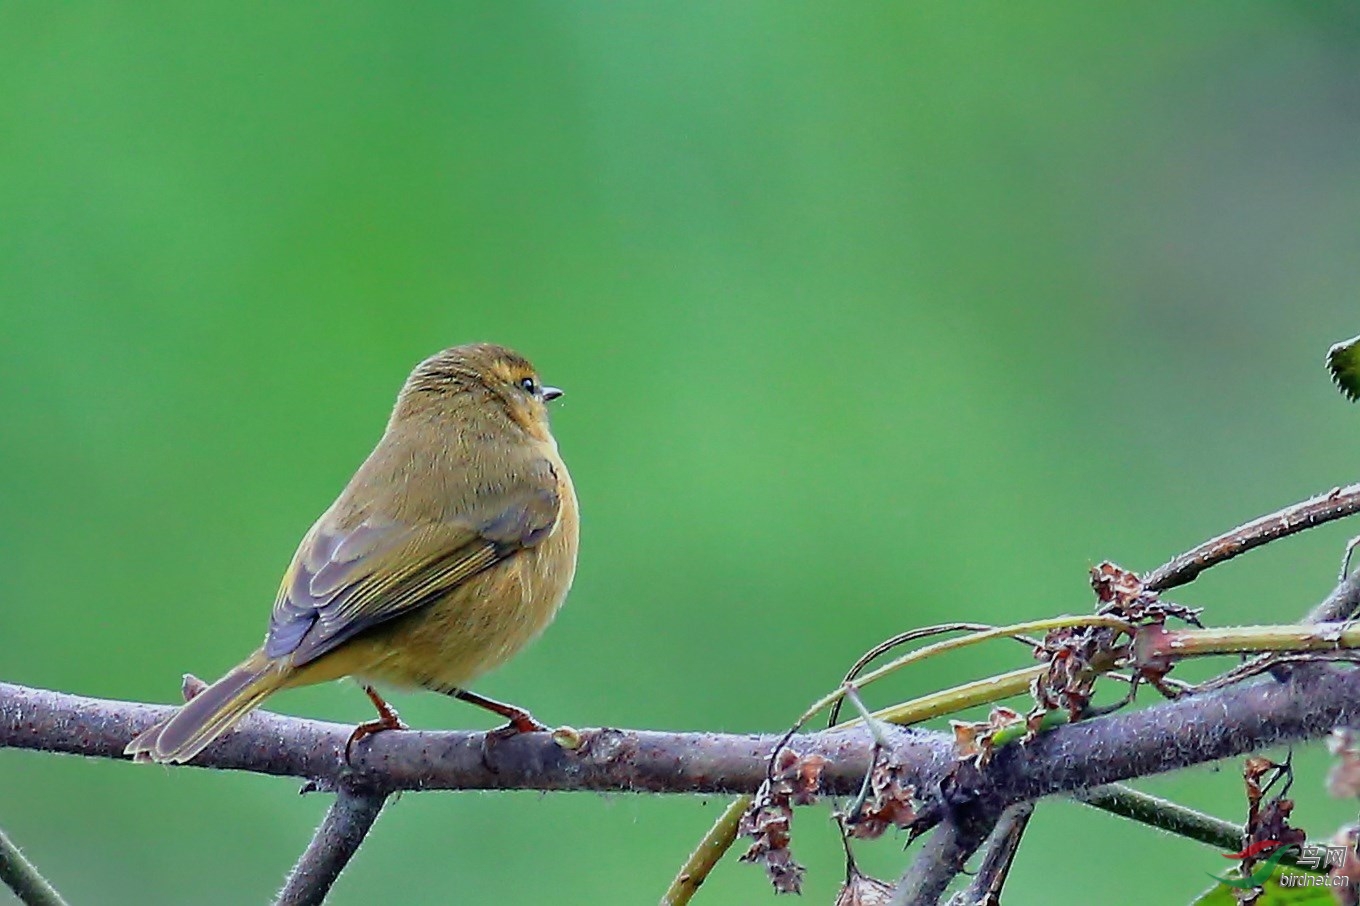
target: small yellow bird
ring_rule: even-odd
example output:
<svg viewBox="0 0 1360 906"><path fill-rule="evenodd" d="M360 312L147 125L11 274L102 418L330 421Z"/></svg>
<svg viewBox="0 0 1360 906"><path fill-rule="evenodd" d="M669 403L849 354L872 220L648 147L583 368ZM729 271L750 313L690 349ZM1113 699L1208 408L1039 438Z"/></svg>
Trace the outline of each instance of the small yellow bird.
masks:
<svg viewBox="0 0 1360 906"><path fill-rule="evenodd" d="M546 404L563 393L542 385L533 366L521 355L494 344L473 344L444 350L417 365L401 390L383 436L341 494L304 537L280 586L262 647L168 718L135 737L124 751L140 760L179 763L192 759L276 690L354 676L380 712L379 719L359 725L350 743L378 730L404 727L396 713L373 688L372 682L433 689L489 709L510 720L507 729L522 732L545 729L527 711L470 693L465 685L518 652L550 623L567 594L575 572L578 543L578 509L574 489L549 428Z"/></svg>

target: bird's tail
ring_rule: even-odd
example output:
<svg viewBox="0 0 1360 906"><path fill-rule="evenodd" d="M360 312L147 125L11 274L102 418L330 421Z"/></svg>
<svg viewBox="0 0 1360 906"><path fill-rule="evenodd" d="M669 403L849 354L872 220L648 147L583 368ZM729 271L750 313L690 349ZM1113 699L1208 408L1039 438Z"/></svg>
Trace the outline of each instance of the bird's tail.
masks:
<svg viewBox="0 0 1360 906"><path fill-rule="evenodd" d="M123 751L135 759L169 763L181 763L191 760L212 742L227 731L272 693L282 687L291 671L286 659L267 659L263 651L259 651L190 700L173 714L135 737Z"/></svg>

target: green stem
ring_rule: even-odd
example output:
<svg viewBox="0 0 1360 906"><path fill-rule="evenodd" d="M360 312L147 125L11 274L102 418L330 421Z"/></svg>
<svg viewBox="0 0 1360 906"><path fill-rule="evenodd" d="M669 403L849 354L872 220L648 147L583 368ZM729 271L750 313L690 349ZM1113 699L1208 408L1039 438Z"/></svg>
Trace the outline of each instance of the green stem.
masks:
<svg viewBox="0 0 1360 906"><path fill-rule="evenodd" d="M660 906L683 906L688 903L718 862L736 840L740 820L753 801L753 797L744 795L733 800L715 822L690 855L660 901Z"/></svg>
<svg viewBox="0 0 1360 906"><path fill-rule="evenodd" d="M1047 669L1046 665L1036 665L964 684L884 708L873 715L888 723L906 726L958 712L968 708L1000 701L1026 692L1032 682ZM837 729L852 726L860 721L849 721L839 725Z"/></svg>
<svg viewBox="0 0 1360 906"><path fill-rule="evenodd" d="M861 688L910 664L948 651L960 649L998 638L1007 638L1015 635L1081 626L1098 626L1122 630L1132 635L1134 630L1127 622L1111 617L1094 615L1074 616L1064 616L1009 625L937 642L912 651L857 678L852 685ZM844 698L846 686L842 685L818 700L795 722L795 728L802 726L818 712Z"/></svg>
<svg viewBox="0 0 1360 906"><path fill-rule="evenodd" d="M1076 794L1074 798L1090 806L1220 849L1235 851L1244 846L1244 835L1242 826L1197 811L1171 801L1140 792L1120 784L1113 784ZM1280 861L1298 868L1296 856L1287 853ZM1302 869L1321 873L1314 869Z"/></svg>
<svg viewBox="0 0 1360 906"><path fill-rule="evenodd" d="M1332 651L1360 647L1360 627L1352 623L1322 623L1310 625L1297 624L1167 630L1156 627L1145 627L1140 631L1136 648L1138 660L1144 663L1158 657L1175 659L1198 656L1268 652L1278 653Z"/></svg>
<svg viewBox="0 0 1360 906"><path fill-rule="evenodd" d="M0 878L16 895L25 906L67 906L66 902L6 835L0 830Z"/></svg>

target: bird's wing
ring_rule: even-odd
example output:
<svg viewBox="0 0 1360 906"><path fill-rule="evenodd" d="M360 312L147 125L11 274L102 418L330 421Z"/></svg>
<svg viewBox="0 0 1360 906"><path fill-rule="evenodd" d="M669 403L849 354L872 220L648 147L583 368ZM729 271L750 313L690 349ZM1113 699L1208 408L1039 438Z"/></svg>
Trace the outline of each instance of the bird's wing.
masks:
<svg viewBox="0 0 1360 906"><path fill-rule="evenodd" d="M555 524L560 506L555 473L545 459L511 487L481 495L476 509L453 520L409 526L370 517L346 530L327 530L320 521L304 540L284 578L275 603L265 641L265 654L270 657L292 656L294 665L309 663L359 633L445 595L456 586L507 557L544 539Z"/></svg>

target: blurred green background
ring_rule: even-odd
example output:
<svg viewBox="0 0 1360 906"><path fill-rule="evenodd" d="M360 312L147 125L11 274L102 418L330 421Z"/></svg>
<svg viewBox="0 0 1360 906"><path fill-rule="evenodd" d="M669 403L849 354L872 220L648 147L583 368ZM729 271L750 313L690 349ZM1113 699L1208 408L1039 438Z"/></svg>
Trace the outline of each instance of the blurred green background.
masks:
<svg viewBox="0 0 1360 906"><path fill-rule="evenodd" d="M780 730L879 638L940 619L1012 620L1090 608L1086 568L1106 556L1140 570L1240 521L1360 476L1360 415L1332 390L1320 363L1328 344L1360 331L1360 16L1352 4L833 4L713 3L228 4L5 4L0 10L0 558L4 576L0 679L100 696L174 702L183 670L214 677L257 643L278 578L301 535L374 443L409 366L442 346L485 338L522 348L567 395L554 424L583 502L578 582L558 622L535 647L479 686L558 723L743 731ZM328 804L284 780L0 751L0 822L76 904L265 902ZM695 797L409 794L387 810L332 902L653 902L723 802ZM1084 901L1186 901L1226 864L1216 853L1064 802L1041 807L1011 880L1008 904ZM1175 596L1219 623L1292 619L1330 588L1350 525L1331 526L1220 568ZM1026 662L1015 645L922 667L870 692L875 705ZM825 807L797 814L794 853L809 866L807 902L829 903L842 869ZM1243 811L1235 764L1144 784L1233 818ZM1299 824L1326 836L1355 809L1323 798L1324 756L1300 749ZM372 712L352 684L282 694L273 706L292 713L356 722ZM773 899L760 870L728 860L695 901L713 906ZM488 726L481 713L435 695L395 695L404 718L420 727ZM894 876L903 864L899 838L861 847L866 868Z"/></svg>

